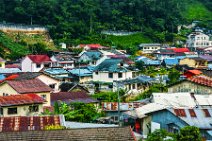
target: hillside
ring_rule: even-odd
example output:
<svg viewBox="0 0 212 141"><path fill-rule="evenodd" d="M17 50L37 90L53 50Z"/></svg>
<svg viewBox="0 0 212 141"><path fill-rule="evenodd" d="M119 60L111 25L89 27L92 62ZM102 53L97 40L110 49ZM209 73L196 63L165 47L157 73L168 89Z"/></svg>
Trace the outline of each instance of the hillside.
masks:
<svg viewBox="0 0 212 141"><path fill-rule="evenodd" d="M0 31L0 56L6 59L12 60L17 59L27 54L28 54L32 53L30 49L30 47L38 43L43 45L46 46L46 50L50 50L55 49L55 47L48 34L46 33L41 33L33 34L22 32L16 32L12 31L4 32Z"/></svg>

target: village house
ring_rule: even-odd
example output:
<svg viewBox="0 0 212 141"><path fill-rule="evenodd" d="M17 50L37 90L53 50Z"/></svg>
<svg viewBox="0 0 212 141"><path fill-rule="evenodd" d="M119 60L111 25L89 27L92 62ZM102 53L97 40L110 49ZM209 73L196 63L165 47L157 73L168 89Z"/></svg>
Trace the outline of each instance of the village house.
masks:
<svg viewBox="0 0 212 141"><path fill-rule="evenodd" d="M212 55L200 55L199 57L205 60L207 60L207 69L208 69L212 70Z"/></svg>
<svg viewBox="0 0 212 141"><path fill-rule="evenodd" d="M43 68L48 67L46 68L51 67L52 63L51 59L46 55L28 55L22 60L21 65L22 72L38 72L42 70Z"/></svg>
<svg viewBox="0 0 212 141"><path fill-rule="evenodd" d="M175 56L176 54L173 50L167 49L161 49L154 51L153 54L157 59L162 61L163 60L167 58L171 58Z"/></svg>
<svg viewBox="0 0 212 141"><path fill-rule="evenodd" d="M178 92L192 92L196 94L210 94L208 95L212 94L212 78L202 75L195 75L195 76L187 78L187 79L177 82L168 86L168 91L169 93Z"/></svg>
<svg viewBox="0 0 212 141"><path fill-rule="evenodd" d="M203 55L212 55L212 47L198 47L197 49L196 47L196 52L198 52L198 54Z"/></svg>
<svg viewBox="0 0 212 141"><path fill-rule="evenodd" d="M163 60L161 64L166 67L170 68L174 66L178 65L179 62L178 59L174 58L167 58Z"/></svg>
<svg viewBox="0 0 212 141"><path fill-rule="evenodd" d="M121 81L113 82L113 86L114 86L118 85L115 83L119 83L117 84L121 85L121 89L125 90L127 92L125 93L131 95L138 94L139 94L143 92L149 88L152 84L156 82L156 80L155 79L148 76L142 75L140 76L138 76L134 78L128 79ZM113 90L114 92L117 91L117 87L113 87Z"/></svg>
<svg viewBox="0 0 212 141"><path fill-rule="evenodd" d="M94 67L90 66L86 66L88 67L82 67L69 70L68 69L69 75L69 77L72 77L72 82L76 82L83 83L89 82L93 80L93 71Z"/></svg>
<svg viewBox="0 0 212 141"><path fill-rule="evenodd" d="M93 81L100 85L100 82L103 86L105 84L107 85L107 89L110 88L110 89L113 88L113 81L119 81L128 79L132 78L136 76L137 69L133 68L135 67L130 66L131 62L124 59L118 58L115 58L111 59L107 59L105 60L97 66L95 68L93 72Z"/></svg>
<svg viewBox="0 0 212 141"><path fill-rule="evenodd" d="M65 69L71 69L75 67L74 63L75 63L76 60L75 59L72 54L71 54L67 52L62 52L57 54L56 54L51 57L52 62L52 66L55 67L61 67Z"/></svg>
<svg viewBox="0 0 212 141"><path fill-rule="evenodd" d="M5 63L6 61L4 59L0 57L0 68L5 68Z"/></svg>
<svg viewBox="0 0 212 141"><path fill-rule="evenodd" d="M202 74L203 73L199 70L187 70L187 71L183 73L183 77L184 76L187 78L193 77L193 76Z"/></svg>
<svg viewBox="0 0 212 141"><path fill-rule="evenodd" d="M198 69L202 69L207 68L207 60L203 59L199 57L196 57L192 58L185 58L179 61L179 65L186 65L190 67Z"/></svg>
<svg viewBox="0 0 212 141"><path fill-rule="evenodd" d="M201 31L197 31L192 33L188 36L188 38L186 42L186 46L192 49L192 50L196 50L197 47L201 47L202 48L212 46L212 41L210 36L205 34Z"/></svg>
<svg viewBox="0 0 212 141"><path fill-rule="evenodd" d="M109 47L106 47L99 44L78 44L80 45L76 46L76 48L83 48L85 50L98 50L105 49L109 49Z"/></svg>
<svg viewBox="0 0 212 141"><path fill-rule="evenodd" d="M164 129L170 132L176 133L182 128L186 126L194 126L199 127L203 138L210 139L211 139L211 135L208 131L212 130L211 129L210 123L212 111L211 107L212 103L211 95L197 95L190 93L153 93L151 101L152 102L134 110L134 117L138 119L135 120L140 124L140 133L144 136L142 137L147 137L148 134L153 132L157 129Z"/></svg>
<svg viewBox="0 0 212 141"><path fill-rule="evenodd" d="M95 66L98 60L102 57L102 53L101 52L97 50L98 51L85 51L81 53L80 53L78 61L80 63L84 63L88 64L92 66Z"/></svg>
<svg viewBox="0 0 212 141"><path fill-rule="evenodd" d="M43 72L45 74L55 79L59 80L63 82L68 81L72 80L71 79L69 76L69 73L66 69L62 68L46 68L48 69L44 69Z"/></svg>
<svg viewBox="0 0 212 141"><path fill-rule="evenodd" d="M23 94L34 93L40 96L47 101L44 105L45 106L50 106L50 93L52 90L51 88L40 80L36 78L35 79L23 80L7 80L0 83L0 96L5 96L17 94Z"/></svg>
<svg viewBox="0 0 212 141"><path fill-rule="evenodd" d="M143 44L139 44L139 49L143 52L141 53L147 54L149 54L154 53L152 52L160 49L162 45L158 43L141 43Z"/></svg>
<svg viewBox="0 0 212 141"><path fill-rule="evenodd" d="M22 95L16 95L4 96L0 96L0 115L1 113L0 117L3 116L3 117L20 116L38 115L42 113L43 111L43 105L45 102L45 100L41 97L36 94L26 94Z"/></svg>

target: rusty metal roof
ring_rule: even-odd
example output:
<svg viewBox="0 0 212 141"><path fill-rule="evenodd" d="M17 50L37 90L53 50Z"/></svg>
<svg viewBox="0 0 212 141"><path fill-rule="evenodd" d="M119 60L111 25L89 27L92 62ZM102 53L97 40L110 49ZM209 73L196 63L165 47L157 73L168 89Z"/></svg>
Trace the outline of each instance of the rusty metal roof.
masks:
<svg viewBox="0 0 212 141"><path fill-rule="evenodd" d="M14 90L21 94L30 93L46 92L50 92L52 89L47 85L40 80L38 79L31 79L27 80L19 80L5 81L5 83L9 84Z"/></svg>
<svg viewBox="0 0 212 141"><path fill-rule="evenodd" d="M0 106L2 107L7 106L20 105L31 104L42 103L46 101L41 97L36 94L25 94L23 95L16 95L4 96L0 96Z"/></svg>
<svg viewBox="0 0 212 141"><path fill-rule="evenodd" d="M64 126L65 124L65 120L63 115L53 115L49 116L49 115L47 116L26 116L8 117L0 117L1 124L0 125L0 132L4 132L25 131L38 130L42 130L48 125L59 125Z"/></svg>

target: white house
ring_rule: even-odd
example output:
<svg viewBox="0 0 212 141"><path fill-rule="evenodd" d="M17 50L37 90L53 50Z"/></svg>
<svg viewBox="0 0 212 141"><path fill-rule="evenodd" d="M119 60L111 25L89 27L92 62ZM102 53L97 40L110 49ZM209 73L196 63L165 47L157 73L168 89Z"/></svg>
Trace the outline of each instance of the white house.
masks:
<svg viewBox="0 0 212 141"><path fill-rule="evenodd" d="M134 73L137 72L131 68L123 59L116 59L112 58L114 59L107 59L105 60L97 66L96 67L93 72L93 81L100 82L113 83L114 79L116 81L119 81L129 79L134 77Z"/></svg>
<svg viewBox="0 0 212 141"><path fill-rule="evenodd" d="M157 50L159 50L161 48L161 44L157 43L142 43L144 44L140 44L139 47L142 52L146 54L150 54Z"/></svg>
<svg viewBox="0 0 212 141"><path fill-rule="evenodd" d="M200 31L198 31L193 33L192 33L189 35L186 43L187 47L193 48L202 47L202 48L212 46L212 41L211 37L205 34Z"/></svg>
<svg viewBox="0 0 212 141"><path fill-rule="evenodd" d="M65 53L60 53L56 55L53 55L51 58L51 59L53 63L53 65L52 63L53 67L63 67L65 69L71 69L75 67L74 65L75 61L75 60L71 54Z"/></svg>
<svg viewBox="0 0 212 141"><path fill-rule="evenodd" d="M22 72L38 72L44 68L45 67L51 67L52 65L52 60L46 55L28 55L22 60L21 64Z"/></svg>

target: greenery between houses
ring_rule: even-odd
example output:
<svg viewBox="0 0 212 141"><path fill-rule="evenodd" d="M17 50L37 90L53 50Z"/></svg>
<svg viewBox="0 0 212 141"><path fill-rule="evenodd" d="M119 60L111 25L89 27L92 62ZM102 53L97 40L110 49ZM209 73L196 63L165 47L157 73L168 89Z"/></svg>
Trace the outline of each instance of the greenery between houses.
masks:
<svg viewBox="0 0 212 141"><path fill-rule="evenodd" d="M199 129L199 128L192 126L187 126L183 128L181 128L179 133L170 133L163 129L159 130L155 130L153 133L149 134L146 141L165 141L163 140L170 141L201 141L202 139L201 140L201 135Z"/></svg>
<svg viewBox="0 0 212 141"><path fill-rule="evenodd" d="M63 114L65 116L65 120L68 121L85 122L91 122L98 118L105 115L104 114L104 113L98 110L98 107L94 107L96 106L93 104L88 104L77 102L72 103L68 104L62 102L58 103L56 102L54 105L54 112L51 112L47 111L44 113L49 114Z"/></svg>

